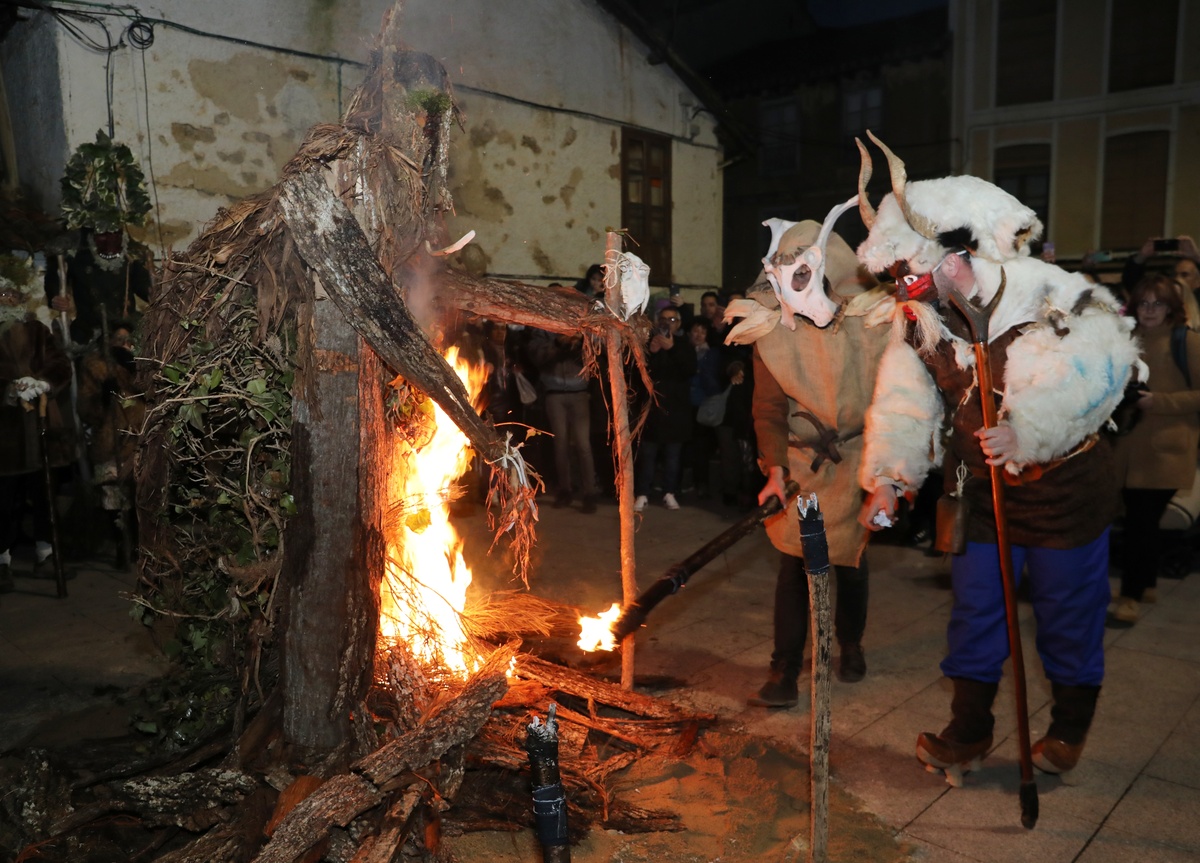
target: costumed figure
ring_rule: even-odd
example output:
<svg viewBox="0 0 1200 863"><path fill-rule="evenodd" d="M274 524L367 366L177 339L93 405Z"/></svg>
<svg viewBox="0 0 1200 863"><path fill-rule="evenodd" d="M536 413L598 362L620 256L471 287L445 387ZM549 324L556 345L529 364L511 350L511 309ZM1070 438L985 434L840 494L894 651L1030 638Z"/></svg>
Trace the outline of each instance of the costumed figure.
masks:
<svg viewBox="0 0 1200 863"><path fill-rule="evenodd" d="M773 495L784 501L787 479L796 480L804 496L816 492L823 514L830 558L837 580L835 634L841 648L837 675L846 683L861 680L867 670L861 643L867 617L868 573L864 551L868 533L856 520L862 499L858 478L864 417L873 392L877 365L889 338L887 326L868 326L866 313L874 303L886 299L841 237L831 232L834 222L856 199L832 209L825 223L768 220L774 234L761 277L744 298L729 303L727 319L743 318L730 332L726 342L753 345L753 412L760 466L768 479L758 498L761 505ZM774 621L774 648L768 680L750 701L754 706L789 707L798 703L797 682L808 632L809 594L796 515L786 510L766 522L769 538L782 555L776 586Z"/></svg>
<svg viewBox="0 0 1200 863"><path fill-rule="evenodd" d="M110 527L116 547L115 565L122 570L131 562L128 558L135 529L133 502L133 472L138 440L145 416L144 402L135 383L136 369L129 326L119 321L114 325L107 351L98 349L85 354L80 361L78 408L80 417L92 430L87 444L94 480L100 492L100 506L111 518Z"/></svg>
<svg viewBox="0 0 1200 863"><path fill-rule="evenodd" d="M71 463L73 455L73 438L69 421L69 404L64 404L71 375L71 362L45 325L38 321L27 307L40 274L29 257L17 254L0 254L0 592L12 589L11 568L13 547L20 534L21 517L27 502L32 509L37 568L47 567L53 553L50 507L52 498L46 482L43 459L48 459L51 469ZM45 396L45 439L39 433L38 409Z"/></svg>
<svg viewBox="0 0 1200 863"><path fill-rule="evenodd" d="M1117 406L1132 373L1144 372L1130 328L1110 291L1028 254L1043 227L1034 212L997 186L968 175L907 183L903 163L872 136L889 158L893 190L873 212L865 193L871 162L861 142L860 207L870 233L856 254L872 273L890 272L898 281L895 303L875 307L875 314L893 318L893 334L880 366L874 400L867 417L861 481L869 496L859 519L874 528L894 514L898 495L916 493L930 468L945 460L946 488L960 504L965 548L953 549L952 576L954 599L942 672L953 682L952 719L942 732L920 734L916 754L926 765L953 773L975 764L993 745L993 701L1009 651L990 469L1002 465L1008 503L1004 511L1017 581L1024 569L1037 624L1037 649L1053 691L1050 729L1032 748L1033 763L1046 772L1065 773L1078 763L1092 720L1104 673L1103 636L1108 599L1108 528L1116 512L1117 492L1109 443L1097 434ZM947 302L955 291L989 316L987 350L995 392L978 392L975 355L965 318ZM981 396L995 401L999 423L984 430Z"/></svg>
<svg viewBox="0 0 1200 863"><path fill-rule="evenodd" d="M103 318L137 321L139 300L148 301L151 282L149 249L129 238L127 227L143 225L151 206L145 189L144 176L128 146L114 142L99 130L95 141L79 146L69 161L62 179L62 212L67 228L80 231L80 243L68 262L47 268L46 293L53 310L71 315L70 335L75 344L84 345L96 341L103 328Z"/></svg>

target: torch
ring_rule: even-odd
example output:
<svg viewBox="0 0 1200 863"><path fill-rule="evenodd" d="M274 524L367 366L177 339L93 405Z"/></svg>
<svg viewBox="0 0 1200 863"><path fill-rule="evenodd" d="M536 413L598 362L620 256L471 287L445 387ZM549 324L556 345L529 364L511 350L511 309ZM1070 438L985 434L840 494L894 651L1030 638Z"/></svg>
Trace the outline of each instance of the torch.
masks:
<svg viewBox="0 0 1200 863"><path fill-rule="evenodd" d="M544 723L535 715L528 727L525 747L529 757L533 783L533 803L536 833L543 850L543 863L569 863L571 858L567 814L568 808L559 768L559 751L555 703L550 703L548 717Z"/></svg>
<svg viewBox="0 0 1200 863"><path fill-rule="evenodd" d="M755 529L764 521L782 510L787 502L781 502L778 497L773 496L765 503L748 513L719 535L707 543L684 560L671 566L662 577L637 597L633 603L624 608L610 628L614 641L619 642L642 626L650 612L666 597L678 592L687 582L691 576ZM793 481L789 481L785 488L786 499L790 500L799 493L799 486Z"/></svg>

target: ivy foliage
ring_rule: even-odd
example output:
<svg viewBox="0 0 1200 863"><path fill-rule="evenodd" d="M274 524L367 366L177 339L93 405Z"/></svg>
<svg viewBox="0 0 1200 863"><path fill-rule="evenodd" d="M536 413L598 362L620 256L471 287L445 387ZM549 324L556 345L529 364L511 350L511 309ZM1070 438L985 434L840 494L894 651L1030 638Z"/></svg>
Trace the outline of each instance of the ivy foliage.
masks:
<svg viewBox="0 0 1200 863"><path fill-rule="evenodd" d="M88 227L99 233L120 231L123 225L143 225L151 206L142 171L128 146L113 142L102 130L98 130L95 141L80 145L69 160L62 181L62 210L68 229Z"/></svg>
<svg viewBox="0 0 1200 863"><path fill-rule="evenodd" d="M175 560L167 567L150 562L131 616L150 626L160 620L174 621L173 632L162 647L182 673L165 682L154 699L157 715L140 717L136 727L184 747L227 725L239 700L253 700L263 689L260 668L274 622L273 596L280 564L285 521L297 511L291 491L290 451L295 342L294 326L259 340L257 308L252 292L234 287L230 296L217 298L222 319L219 340L210 340L202 320L181 320L178 325L194 334L180 354L161 366L154 381L158 398L150 421L166 425L171 467L164 511L159 514L173 535Z"/></svg>

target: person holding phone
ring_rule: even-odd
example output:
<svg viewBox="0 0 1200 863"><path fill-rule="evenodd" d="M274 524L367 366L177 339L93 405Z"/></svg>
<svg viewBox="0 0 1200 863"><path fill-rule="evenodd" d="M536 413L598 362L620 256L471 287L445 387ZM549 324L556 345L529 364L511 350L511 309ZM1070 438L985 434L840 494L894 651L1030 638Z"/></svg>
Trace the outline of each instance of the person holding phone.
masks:
<svg viewBox="0 0 1200 863"><path fill-rule="evenodd" d="M1188 294L1200 301L1200 282L1200 249L1189 235L1181 235L1173 238L1153 237L1147 238L1138 251L1126 260L1121 279L1125 291L1130 294L1147 274L1148 262L1154 258L1173 258L1170 275L1181 285L1185 306L1192 306ZM1189 328L1196 329L1200 322L1189 319Z"/></svg>

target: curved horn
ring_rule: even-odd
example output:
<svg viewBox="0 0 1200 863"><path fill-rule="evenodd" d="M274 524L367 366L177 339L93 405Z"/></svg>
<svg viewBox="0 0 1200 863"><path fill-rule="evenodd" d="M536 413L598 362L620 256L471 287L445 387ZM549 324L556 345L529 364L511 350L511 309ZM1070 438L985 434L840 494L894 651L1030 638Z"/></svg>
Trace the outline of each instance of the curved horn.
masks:
<svg viewBox="0 0 1200 863"><path fill-rule="evenodd" d="M913 212L908 205L905 194L905 190L907 182L907 172L903 161L898 157L879 139L868 129L867 136L883 151L888 161L894 196L901 208L906 220L912 228L927 239L935 239L938 232L934 223L930 220Z"/></svg>
<svg viewBox="0 0 1200 863"><path fill-rule="evenodd" d="M859 193L858 198L860 215L865 226L870 230L875 222L876 214L870 203L866 188L873 171L872 161L867 149L860 139L855 136L855 142L860 152L860 168L858 184Z"/></svg>

